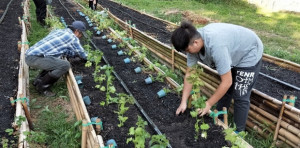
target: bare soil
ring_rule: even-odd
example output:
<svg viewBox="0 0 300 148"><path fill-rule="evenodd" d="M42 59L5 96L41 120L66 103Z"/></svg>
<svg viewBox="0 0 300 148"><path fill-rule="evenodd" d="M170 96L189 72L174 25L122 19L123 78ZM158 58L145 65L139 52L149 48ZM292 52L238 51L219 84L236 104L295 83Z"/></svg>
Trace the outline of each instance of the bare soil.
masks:
<svg viewBox="0 0 300 148"><path fill-rule="evenodd" d="M13 138L8 136L5 130L12 127L11 123L12 123L14 119L15 109L11 106L9 98L12 97L16 97L18 81L19 57L19 53L17 47L17 43L21 38L21 34L22 30L19 24L18 17L22 17L23 10L20 5L21 5L22 0L16 0L12 2L3 21L0 25L0 53L2 56L0 59L0 118L0 138L5 137L10 139ZM0 0L0 18L1 18L6 8L6 7L10 0ZM0 142L0 148L2 145Z"/></svg>

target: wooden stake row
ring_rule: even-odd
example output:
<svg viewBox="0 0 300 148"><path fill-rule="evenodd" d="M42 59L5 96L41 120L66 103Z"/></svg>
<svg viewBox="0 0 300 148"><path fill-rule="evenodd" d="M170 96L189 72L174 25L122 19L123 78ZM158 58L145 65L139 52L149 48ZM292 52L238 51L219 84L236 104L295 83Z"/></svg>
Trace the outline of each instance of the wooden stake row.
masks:
<svg viewBox="0 0 300 148"><path fill-rule="evenodd" d="M91 121L89 116L85 105L83 101L81 93L75 79L75 78L71 68L69 70L66 76L66 82L70 99L70 102L75 113L77 120L82 120L86 125L86 123L90 123ZM85 148L95 148L104 147L104 143L102 138L101 135L96 135L96 133L92 125L88 125L90 126L83 126L82 129L82 134L83 132L82 139L82 147ZM50 11L47 11L48 17L53 17L53 16ZM101 140L103 141L98 141Z"/></svg>

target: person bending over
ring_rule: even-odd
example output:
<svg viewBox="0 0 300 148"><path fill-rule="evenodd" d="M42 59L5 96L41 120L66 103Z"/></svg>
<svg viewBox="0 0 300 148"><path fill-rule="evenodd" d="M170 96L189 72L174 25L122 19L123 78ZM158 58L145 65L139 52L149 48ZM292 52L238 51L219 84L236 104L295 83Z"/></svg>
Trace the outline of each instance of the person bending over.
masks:
<svg viewBox="0 0 300 148"><path fill-rule="evenodd" d="M259 37L252 31L244 27L232 24L222 23L211 23L197 30L190 22L182 22L180 27L173 32L171 37L171 41L175 49L180 52L187 52L187 68L184 81L184 86L181 103L180 104L176 111L176 115L182 113L186 110L188 98L192 89L192 85L187 80L190 74L188 69L194 65L199 61L216 70L221 78L221 82L214 93L206 102L206 107L199 111L200 116L206 115L212 106L218 102L217 106L217 110L221 111L223 107L229 108L232 97L234 100L234 122L236 125L238 132L243 131L245 128L247 118L250 104L250 95L259 73L261 66L261 62L263 51L263 44Z"/></svg>
<svg viewBox="0 0 300 148"><path fill-rule="evenodd" d="M62 29L58 29L51 32L45 37L41 40L28 49L25 54L25 61L27 65L34 68L41 69L42 71L37 77L34 81L33 84L38 92L43 94L47 96L55 96L55 94L51 92L49 88L53 84L64 74L70 69L70 63L66 60L60 58L65 57L69 58L77 56L81 58L83 62L86 62L87 54L82 47L80 43L79 39L82 35L82 32L86 30L86 27L84 23L80 21L74 21L68 28Z"/></svg>

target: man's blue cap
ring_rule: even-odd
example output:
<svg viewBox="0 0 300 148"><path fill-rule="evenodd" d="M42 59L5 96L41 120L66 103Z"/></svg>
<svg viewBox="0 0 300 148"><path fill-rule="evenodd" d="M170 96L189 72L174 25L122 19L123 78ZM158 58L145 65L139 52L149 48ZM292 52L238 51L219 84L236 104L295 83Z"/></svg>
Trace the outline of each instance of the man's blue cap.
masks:
<svg viewBox="0 0 300 148"><path fill-rule="evenodd" d="M74 21L71 26L75 29L77 29L82 32L86 30L86 27L84 22L80 21Z"/></svg>

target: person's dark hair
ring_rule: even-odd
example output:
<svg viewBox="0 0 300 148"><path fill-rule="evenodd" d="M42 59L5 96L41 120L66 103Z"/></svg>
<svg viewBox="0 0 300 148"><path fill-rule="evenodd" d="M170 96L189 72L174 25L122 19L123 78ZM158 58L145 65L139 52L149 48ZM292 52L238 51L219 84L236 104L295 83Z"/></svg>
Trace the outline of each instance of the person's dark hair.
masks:
<svg viewBox="0 0 300 148"><path fill-rule="evenodd" d="M180 52L185 50L191 42L192 41L201 37L199 32L197 30L191 23L184 21L183 21L179 27L173 32L171 37L171 41L175 49Z"/></svg>

